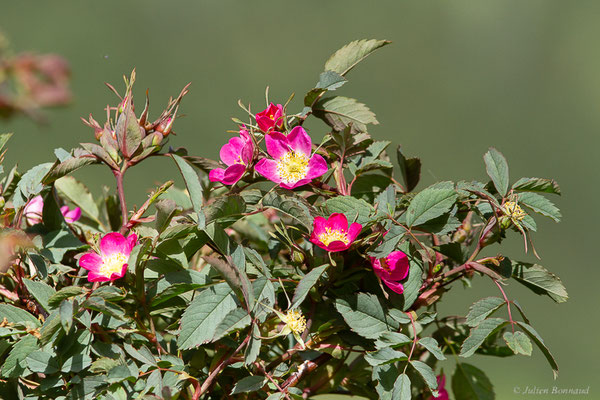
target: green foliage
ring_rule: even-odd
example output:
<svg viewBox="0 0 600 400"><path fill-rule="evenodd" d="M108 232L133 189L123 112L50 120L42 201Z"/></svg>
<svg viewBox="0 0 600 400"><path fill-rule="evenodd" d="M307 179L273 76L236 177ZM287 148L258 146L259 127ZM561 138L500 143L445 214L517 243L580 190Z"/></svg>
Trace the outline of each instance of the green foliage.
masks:
<svg viewBox="0 0 600 400"><path fill-rule="evenodd" d="M228 165L167 146L186 86L154 121L149 120L148 101L139 115L133 108L134 72L125 82L126 89L102 126L91 117L85 124L93 128L96 143L84 143L70 151L55 149L56 160L36 166L22 174L14 167L0 182L0 357L3 385L29 399L137 399L224 398L297 399L322 393L350 394L372 399L420 399L444 392L439 363L452 354L467 357L477 353L492 356L531 355L535 343L557 374L557 363L509 290L515 281L562 304L569 297L560 279L541 265L510 261L501 245L482 256L481 251L511 235L522 235L527 251L531 232L536 230L535 213L559 221L561 213L544 195L561 193L552 179L522 178L510 185L507 160L494 148L483 156L490 183L472 181L440 182L416 192L422 168L420 158L407 156L397 147L398 176L387 152L391 142L374 140L367 130L379 121L367 106L351 98L330 95L347 82L347 72L388 40L359 40L339 49L327 62L315 85L304 97L305 108L294 115L289 102L277 109L282 118L261 119L259 108L241 105L249 120L233 118L248 153L231 156L239 142L232 140L222 152ZM264 158L271 122L286 137L310 117L321 118L326 124L311 133L313 146L308 169L325 160L322 174L290 190L273 184L257 163ZM151 156L157 156L181 174L185 187L174 187L171 180L156 188L140 206L128 203L123 176ZM476 274L492 280L499 290L472 304L465 318L438 314L438 303L457 286L470 286ZM493 386L483 372L455 357L452 387L456 399L494 399ZM90 164L99 164L115 177L115 188L105 188L98 197L70 173ZM290 176L303 173L305 160L294 152L289 164L276 157L276 173L287 168ZM351 237L343 220L319 226L334 213L342 213L348 222L362 225L356 237ZM235 183L223 184L213 170L225 167L241 175ZM0 135L0 160L10 135ZM79 220L65 210L82 211ZM31 212L41 198L43 208Z"/></svg>

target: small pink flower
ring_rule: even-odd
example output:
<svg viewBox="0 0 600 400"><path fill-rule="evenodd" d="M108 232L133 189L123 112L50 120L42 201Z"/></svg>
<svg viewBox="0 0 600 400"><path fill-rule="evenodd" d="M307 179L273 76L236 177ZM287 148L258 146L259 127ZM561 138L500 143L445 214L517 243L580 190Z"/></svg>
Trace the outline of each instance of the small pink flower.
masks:
<svg viewBox="0 0 600 400"><path fill-rule="evenodd" d="M315 218L311 235L310 241L325 250L332 252L342 251L348 249L357 237L363 226L358 223L352 223L349 227L346 216L341 213L332 213L328 219L319 216Z"/></svg>
<svg viewBox="0 0 600 400"><path fill-rule="evenodd" d="M281 104L274 105L272 102L268 107L268 108L256 114L255 118L258 125L261 130L266 133L277 128L281 128L283 125L283 108Z"/></svg>
<svg viewBox="0 0 600 400"><path fill-rule="evenodd" d="M223 145L220 151L220 159L227 165L226 169L220 168L216 168L210 171L209 176L209 180L213 182L220 182L226 185L232 185L241 179L253 157L254 145L251 137L247 130L242 128L240 131L240 136L231 138L227 144Z"/></svg>
<svg viewBox="0 0 600 400"><path fill-rule="evenodd" d="M24 210L24 215L28 224L32 226L42 222L42 215L43 211L44 203L42 196L38 195L29 201ZM71 211L68 206L63 206L60 210L65 219L66 223L71 223L75 222L80 219L81 215L81 210L78 206Z"/></svg>
<svg viewBox="0 0 600 400"><path fill-rule="evenodd" d="M112 281L121 278L125 275L127 269L129 256L137 241L137 234L130 234L127 238L119 233L113 232L105 235L100 241L100 254L93 252L85 253L79 260L79 266L89 271L88 276L88 281L93 282L99 282Z"/></svg>
<svg viewBox="0 0 600 400"><path fill-rule="evenodd" d="M394 251L384 258L378 259L371 256L371 262L375 273L390 289L399 294L403 293L404 288L400 281L407 277L409 270L409 264L407 255L401 251Z"/></svg>
<svg viewBox="0 0 600 400"><path fill-rule="evenodd" d="M326 173L328 168L326 163L323 157L317 154L311 156L312 142L310 137L302 127L297 126L286 136L278 132L273 132L265 136L265 141L268 153L273 159L262 158L255 166L255 170L268 179L280 185L282 188L291 189L310 183L312 179L319 177Z"/></svg>
<svg viewBox="0 0 600 400"><path fill-rule="evenodd" d="M445 388L445 376L443 375L438 375L437 379L438 385L438 397L432 396L429 397L428 400L449 400L449 396L448 392Z"/></svg>

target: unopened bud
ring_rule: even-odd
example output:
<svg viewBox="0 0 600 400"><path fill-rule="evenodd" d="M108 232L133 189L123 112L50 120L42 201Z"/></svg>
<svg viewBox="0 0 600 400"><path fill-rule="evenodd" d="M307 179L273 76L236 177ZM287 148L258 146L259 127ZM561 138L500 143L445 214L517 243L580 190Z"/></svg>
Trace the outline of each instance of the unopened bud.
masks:
<svg viewBox="0 0 600 400"><path fill-rule="evenodd" d="M174 119L171 115L162 120L155 129L157 133L158 132L159 132L165 137L171 133Z"/></svg>
<svg viewBox="0 0 600 400"><path fill-rule="evenodd" d="M152 145L155 146L156 146L160 145L163 140L163 134L162 134L159 132L155 132L153 135L152 141Z"/></svg>
<svg viewBox="0 0 600 400"><path fill-rule="evenodd" d="M3 209L5 205L5 201L4 197L0 196L0 210L2 207Z"/></svg>
<svg viewBox="0 0 600 400"><path fill-rule="evenodd" d="M305 258L304 254L298 251L293 251L292 256L292 260L295 262L299 263L303 263L305 259Z"/></svg>

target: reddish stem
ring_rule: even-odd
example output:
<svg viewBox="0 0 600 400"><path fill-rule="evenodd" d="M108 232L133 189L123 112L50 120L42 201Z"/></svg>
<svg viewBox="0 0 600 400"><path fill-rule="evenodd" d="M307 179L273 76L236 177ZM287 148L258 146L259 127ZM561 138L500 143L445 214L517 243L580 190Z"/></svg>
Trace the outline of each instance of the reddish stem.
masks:
<svg viewBox="0 0 600 400"><path fill-rule="evenodd" d="M511 327L513 334L515 333L514 326L515 322L512 317L511 313L511 309L510 302L507 297L504 290L503 289L500 284L496 279L492 279L497 286L501 292L505 301L507 304L508 314Z"/></svg>

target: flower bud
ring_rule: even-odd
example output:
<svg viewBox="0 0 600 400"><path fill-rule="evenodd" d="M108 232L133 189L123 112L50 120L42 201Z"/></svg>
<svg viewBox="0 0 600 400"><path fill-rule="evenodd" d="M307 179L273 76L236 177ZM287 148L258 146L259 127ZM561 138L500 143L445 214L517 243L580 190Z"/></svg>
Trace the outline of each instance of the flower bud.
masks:
<svg viewBox="0 0 600 400"><path fill-rule="evenodd" d="M4 208L5 204L5 200L4 197L0 196L0 209Z"/></svg>
<svg viewBox="0 0 600 400"><path fill-rule="evenodd" d="M173 116L169 116L164 119L156 126L155 131L160 133L165 137L169 135L171 133L174 120Z"/></svg>
<svg viewBox="0 0 600 400"><path fill-rule="evenodd" d="M292 260L295 262L299 263L303 263L305 259L305 258L304 254L298 251L293 251L292 254Z"/></svg>

